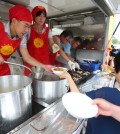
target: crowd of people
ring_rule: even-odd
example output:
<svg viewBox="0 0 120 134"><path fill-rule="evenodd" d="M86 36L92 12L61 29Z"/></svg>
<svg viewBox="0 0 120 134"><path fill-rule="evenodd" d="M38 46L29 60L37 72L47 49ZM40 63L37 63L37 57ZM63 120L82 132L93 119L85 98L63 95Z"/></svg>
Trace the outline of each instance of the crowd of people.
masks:
<svg viewBox="0 0 120 134"><path fill-rule="evenodd" d="M4 26L2 22L0 23L1 31L1 37L2 39L0 45L1 45L0 58L0 75L6 75L10 74L10 70L8 65L3 62L8 59L18 48L20 52L24 61L24 64L30 68L33 66L41 66L45 68L45 70L50 72L52 67L57 65L56 63L59 58L57 58L61 56L63 60L65 60L67 65L71 69L79 68L79 65L70 56L70 52L71 46L75 46L73 47L75 48L80 45L81 41L82 40L77 37L72 40L73 36L73 35L72 31L68 30L63 31L60 35L61 36L56 36L58 35L52 37L52 33L48 26L46 25L46 21L47 13L45 8L41 6L37 6L33 8L32 12L31 12L26 8L20 5L16 5L9 10L9 17L10 21ZM51 50L55 49L56 45L59 47L58 52L52 53L51 55ZM29 75L29 70L25 69L24 72L25 75ZM58 60L61 64L63 62ZM59 54L60 56L57 56Z"/></svg>

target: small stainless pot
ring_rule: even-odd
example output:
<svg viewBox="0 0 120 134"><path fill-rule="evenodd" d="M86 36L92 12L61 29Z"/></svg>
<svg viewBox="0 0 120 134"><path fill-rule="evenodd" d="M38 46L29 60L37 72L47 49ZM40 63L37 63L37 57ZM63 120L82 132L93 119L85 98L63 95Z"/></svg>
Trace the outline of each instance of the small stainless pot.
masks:
<svg viewBox="0 0 120 134"><path fill-rule="evenodd" d="M39 79L41 79L45 70L43 67L39 67L36 66L32 67L32 71L31 74L32 78Z"/></svg>

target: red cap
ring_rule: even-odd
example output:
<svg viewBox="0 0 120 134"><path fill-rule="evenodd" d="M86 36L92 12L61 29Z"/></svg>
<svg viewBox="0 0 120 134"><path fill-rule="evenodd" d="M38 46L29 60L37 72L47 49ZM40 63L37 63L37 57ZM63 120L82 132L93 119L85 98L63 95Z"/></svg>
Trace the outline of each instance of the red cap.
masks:
<svg viewBox="0 0 120 134"><path fill-rule="evenodd" d="M15 18L18 20L26 21L27 22L32 23L33 18L32 17L31 12L29 11L30 10L21 5L16 5L10 9L9 12L9 18L11 21L14 17Z"/></svg>
<svg viewBox="0 0 120 134"><path fill-rule="evenodd" d="M36 16L36 13L40 11L44 11L47 16L46 9L44 7L40 6L37 6L33 8L32 12L33 20Z"/></svg>

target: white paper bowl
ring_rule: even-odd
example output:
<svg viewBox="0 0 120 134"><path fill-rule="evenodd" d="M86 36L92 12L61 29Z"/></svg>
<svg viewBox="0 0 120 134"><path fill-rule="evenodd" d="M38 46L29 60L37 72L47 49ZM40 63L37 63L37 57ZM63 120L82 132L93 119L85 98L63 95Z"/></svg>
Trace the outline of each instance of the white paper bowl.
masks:
<svg viewBox="0 0 120 134"><path fill-rule="evenodd" d="M62 74L63 72L69 70L67 68L59 67L54 67L56 68L52 68L52 72L55 74ZM62 69L62 71L59 70L58 72L56 69Z"/></svg>
<svg viewBox="0 0 120 134"><path fill-rule="evenodd" d="M74 117L79 119L90 118L96 116L98 112L98 108L97 105L94 105L92 104L93 100L86 95L80 93L74 92L68 92L70 93L66 93L62 98L62 102L64 106L68 112L70 114Z"/></svg>

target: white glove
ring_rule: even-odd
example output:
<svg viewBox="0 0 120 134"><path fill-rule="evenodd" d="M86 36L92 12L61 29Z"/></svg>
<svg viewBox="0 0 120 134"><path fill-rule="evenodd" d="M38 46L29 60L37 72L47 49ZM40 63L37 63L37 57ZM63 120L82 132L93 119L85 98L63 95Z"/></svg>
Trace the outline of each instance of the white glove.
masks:
<svg viewBox="0 0 120 134"><path fill-rule="evenodd" d="M75 70L75 63L70 60L69 59L68 64L71 70Z"/></svg>
<svg viewBox="0 0 120 134"><path fill-rule="evenodd" d="M54 43L52 47L53 53L54 53L58 52L60 49L59 45L55 44Z"/></svg>
<svg viewBox="0 0 120 134"><path fill-rule="evenodd" d="M76 62L75 63L75 68L80 69L80 65Z"/></svg>

